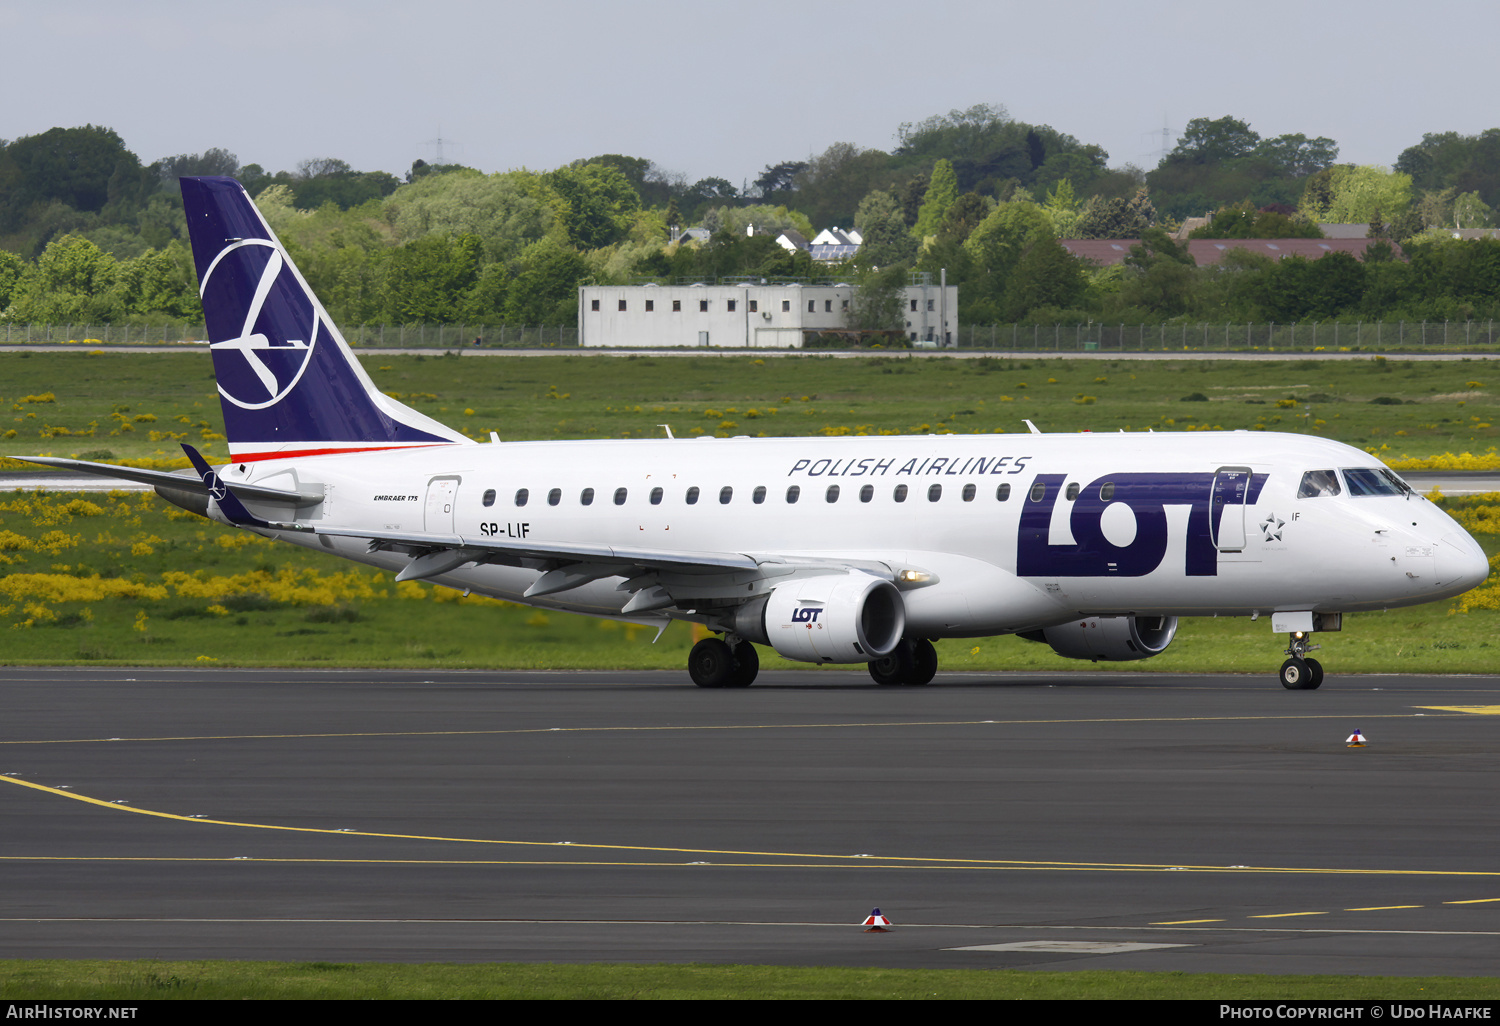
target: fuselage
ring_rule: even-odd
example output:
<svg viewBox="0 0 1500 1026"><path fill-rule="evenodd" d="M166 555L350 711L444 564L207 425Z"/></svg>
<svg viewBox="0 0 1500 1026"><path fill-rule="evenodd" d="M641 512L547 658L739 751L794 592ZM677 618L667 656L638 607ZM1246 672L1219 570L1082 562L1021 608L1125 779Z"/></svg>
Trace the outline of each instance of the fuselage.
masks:
<svg viewBox="0 0 1500 1026"><path fill-rule="evenodd" d="M1362 489L1341 474L1359 470L1362 481L1383 465L1347 445L1304 436L1254 432L1190 434L972 435L537 442L459 445L257 462L225 469L226 482L325 488L326 501L301 520L322 527L552 543L582 542L675 552L735 552L760 557L807 557L915 569L928 580L904 593L909 633L930 637L1007 634L1094 615L1257 615L1283 610L1350 612L1429 602L1461 593L1484 579L1488 568L1479 546L1435 504L1400 488ZM472 563L433 578L437 584L591 615L618 616L629 595L608 577L555 595L525 599L543 569ZM397 571L408 557L369 550L360 539L278 535L287 540ZM1338 493L1304 494L1307 474L1332 472Z"/></svg>

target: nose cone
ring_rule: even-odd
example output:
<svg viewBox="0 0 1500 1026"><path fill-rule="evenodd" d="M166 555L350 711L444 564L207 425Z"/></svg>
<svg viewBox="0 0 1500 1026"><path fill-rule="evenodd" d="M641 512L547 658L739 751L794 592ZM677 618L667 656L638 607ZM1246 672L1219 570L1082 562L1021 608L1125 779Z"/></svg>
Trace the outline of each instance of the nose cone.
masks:
<svg viewBox="0 0 1500 1026"><path fill-rule="evenodd" d="M1436 568L1439 585L1448 595L1457 595L1476 587L1485 581L1489 573L1489 565L1482 549L1471 537L1461 531L1444 534L1436 548Z"/></svg>

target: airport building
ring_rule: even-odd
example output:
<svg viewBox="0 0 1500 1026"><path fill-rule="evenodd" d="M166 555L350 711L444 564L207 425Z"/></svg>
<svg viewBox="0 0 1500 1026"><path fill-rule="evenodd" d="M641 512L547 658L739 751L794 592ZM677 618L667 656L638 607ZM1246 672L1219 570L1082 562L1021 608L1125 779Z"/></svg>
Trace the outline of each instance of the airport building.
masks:
<svg viewBox="0 0 1500 1026"><path fill-rule="evenodd" d="M579 346L628 347L802 348L806 335L829 331L848 331L857 288L853 284L767 283L753 281L615 286L586 286L579 288ZM903 325L910 343L951 341L956 326L957 286L942 288L928 275L916 275L917 283L906 286L903 298Z"/></svg>

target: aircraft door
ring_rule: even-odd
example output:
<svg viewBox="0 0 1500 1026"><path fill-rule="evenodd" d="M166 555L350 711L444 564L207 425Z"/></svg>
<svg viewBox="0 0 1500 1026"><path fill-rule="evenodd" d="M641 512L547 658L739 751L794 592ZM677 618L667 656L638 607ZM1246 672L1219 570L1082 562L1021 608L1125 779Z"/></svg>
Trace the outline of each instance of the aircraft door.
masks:
<svg viewBox="0 0 1500 1026"><path fill-rule="evenodd" d="M425 529L428 533L443 534L454 534L456 492L460 479L452 477L433 478L429 483L426 497L425 518Z"/></svg>
<svg viewBox="0 0 1500 1026"><path fill-rule="evenodd" d="M1216 472L1212 492L1211 527L1216 547L1221 553L1241 553L1246 548L1246 530L1245 525L1247 492L1253 474L1250 467L1221 467Z"/></svg>

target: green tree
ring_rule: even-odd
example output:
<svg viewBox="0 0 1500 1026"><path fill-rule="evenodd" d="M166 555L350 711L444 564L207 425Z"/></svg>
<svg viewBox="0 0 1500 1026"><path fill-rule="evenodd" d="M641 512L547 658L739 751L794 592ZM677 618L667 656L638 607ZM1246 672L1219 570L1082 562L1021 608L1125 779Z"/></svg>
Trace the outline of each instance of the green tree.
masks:
<svg viewBox="0 0 1500 1026"><path fill-rule="evenodd" d="M1316 223L1355 223L1370 222L1380 216L1390 219L1404 213L1410 204L1412 195L1412 182L1409 175L1373 166L1337 165L1310 177L1299 211L1308 221Z"/></svg>
<svg viewBox="0 0 1500 1026"><path fill-rule="evenodd" d="M546 176L547 181L566 203L562 218L570 241L578 248L594 248L610 245L623 240L628 234L640 205L640 198L623 174L614 167L594 164L557 169Z"/></svg>
<svg viewBox="0 0 1500 1026"><path fill-rule="evenodd" d="M110 323L122 313L122 306L117 290L119 271L118 262L85 237L68 235L49 244L36 263L25 268L14 288L6 317L13 322L36 323Z"/></svg>
<svg viewBox="0 0 1500 1026"><path fill-rule="evenodd" d="M856 212L854 223L863 240L856 260L865 267L888 267L907 264L917 253L916 241L908 230L901 208L889 193L876 189L866 195Z"/></svg>
<svg viewBox="0 0 1500 1026"><path fill-rule="evenodd" d="M1115 199L1091 202L1081 213L1076 225L1078 237L1084 239L1110 239L1139 238L1145 230L1155 222L1157 216L1144 188L1140 189L1131 200Z"/></svg>
<svg viewBox="0 0 1500 1026"><path fill-rule="evenodd" d="M181 242L173 241L163 250L149 250L141 256L120 263L118 281L121 303L126 314L141 317L157 317L171 319L197 318L201 316L201 308L192 261L188 252Z"/></svg>
<svg viewBox="0 0 1500 1026"><path fill-rule="evenodd" d="M880 151L862 149L850 143L835 143L811 161L808 167L795 178L798 208L806 214L815 226L847 225L853 220L861 201L870 191L887 187L891 178L888 155Z"/></svg>
<svg viewBox="0 0 1500 1026"><path fill-rule="evenodd" d="M142 169L138 158L126 148L120 136L110 128L87 125L80 128L54 128L39 135L16 139L4 149L4 160L15 168L19 190L11 202L19 209L39 200L56 200L82 211L100 212L111 199L111 186L138 185Z"/></svg>
<svg viewBox="0 0 1500 1026"><path fill-rule="evenodd" d="M26 267L25 263L19 256L6 250L0 250L0 315L2 315L11 302L16 287Z"/></svg>
<svg viewBox="0 0 1500 1026"><path fill-rule="evenodd" d="M505 310L507 321L526 324L577 324L577 288L589 269L583 257L571 248L546 241L531 246L517 263L517 272L507 289Z"/></svg>
<svg viewBox="0 0 1500 1026"><path fill-rule="evenodd" d="M962 305L968 309L968 319L978 323L997 323L1004 320L1007 308L1006 291L1010 277L1028 250L1040 240L1053 238L1050 220L1042 208L1031 202L1000 203L970 234L963 247L972 261L968 281L960 283Z"/></svg>
<svg viewBox="0 0 1500 1026"><path fill-rule="evenodd" d="M1491 208L1482 199L1477 191L1461 194L1454 202L1454 226L1461 229L1468 228L1487 227L1490 223Z"/></svg>
<svg viewBox="0 0 1500 1026"><path fill-rule="evenodd" d="M927 190L915 224L911 233L920 241L938 233L949 211L957 201L959 196L956 176L950 161L940 158L934 165Z"/></svg>
<svg viewBox="0 0 1500 1026"><path fill-rule="evenodd" d="M868 267L858 272L855 279L856 289L850 313L850 326L863 330L893 330L903 328L904 287L907 281L907 272L901 266L889 266L882 268Z"/></svg>
<svg viewBox="0 0 1500 1026"><path fill-rule="evenodd" d="M1186 312L1192 300L1198 280L1195 264L1186 242L1178 244L1162 229L1150 228L1143 233L1141 242L1132 247L1125 263L1133 273L1126 277L1119 294L1119 300L1123 306L1144 310L1158 317L1174 317Z"/></svg>
<svg viewBox="0 0 1500 1026"><path fill-rule="evenodd" d="M480 172L462 171L421 177L411 185L401 187L383 202L384 216L400 242L409 242L430 235L449 236L466 233L482 239L487 261L505 261L516 258L528 246L556 231L560 240L563 234L561 211L567 207L563 199L537 176L524 171L484 176Z"/></svg>
<svg viewBox="0 0 1500 1026"><path fill-rule="evenodd" d="M438 323L456 320L468 294L478 279L482 242L474 235L460 235L452 240L432 234L401 246L389 254L382 306L386 317L393 322L417 322Z"/></svg>
<svg viewBox="0 0 1500 1026"><path fill-rule="evenodd" d="M1260 142L1260 136L1245 122L1229 116L1213 120L1200 118L1190 121L1179 138L1178 143L1169 158L1174 157L1189 163L1202 164L1220 163L1251 154Z"/></svg>
<svg viewBox="0 0 1500 1026"><path fill-rule="evenodd" d="M1002 306L1002 319L1013 322L1023 321L1033 310L1041 308L1066 309L1076 306L1083 297L1087 282L1085 271L1081 263L1064 249L1051 234L1050 226L1039 231L1025 248L1006 283Z"/></svg>

